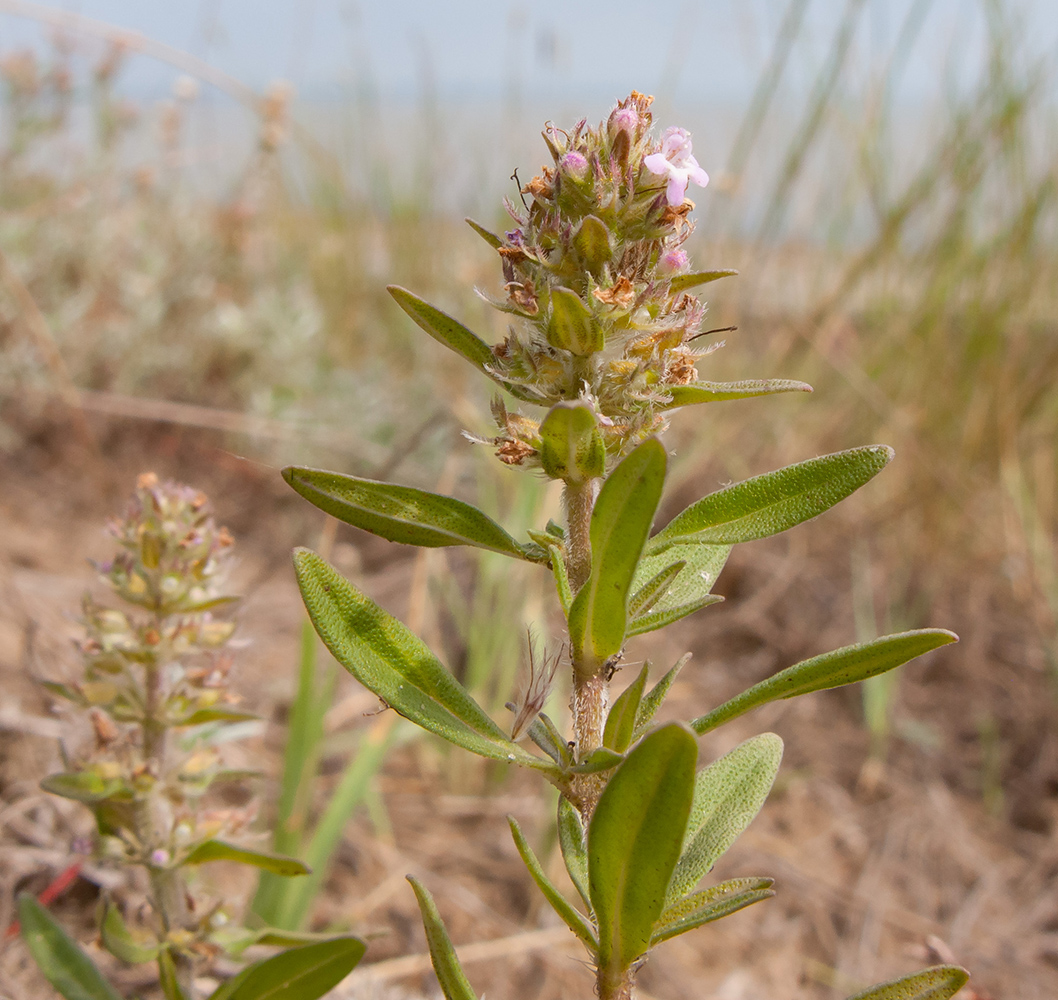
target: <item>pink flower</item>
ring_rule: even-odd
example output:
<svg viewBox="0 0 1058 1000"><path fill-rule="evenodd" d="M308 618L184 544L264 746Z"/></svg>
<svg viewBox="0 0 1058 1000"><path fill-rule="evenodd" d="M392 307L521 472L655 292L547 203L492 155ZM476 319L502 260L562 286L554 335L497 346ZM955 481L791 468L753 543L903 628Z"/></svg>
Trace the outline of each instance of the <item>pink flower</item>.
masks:
<svg viewBox="0 0 1058 1000"><path fill-rule="evenodd" d="M584 180L588 174L589 166L588 161L584 155L577 151L573 150L566 153L561 159L559 163L560 169L578 181Z"/></svg>
<svg viewBox="0 0 1058 1000"><path fill-rule="evenodd" d="M669 206L681 205L690 179L703 188L708 182L708 175L699 165L692 153L692 145L690 135L686 130L676 127L671 127L664 133L661 151L644 157L643 163L651 173L667 177L666 198Z"/></svg>
<svg viewBox="0 0 1058 1000"><path fill-rule="evenodd" d="M658 270L663 274L673 274L685 270L690 262L687 253L679 248L669 250L663 255L658 263Z"/></svg>

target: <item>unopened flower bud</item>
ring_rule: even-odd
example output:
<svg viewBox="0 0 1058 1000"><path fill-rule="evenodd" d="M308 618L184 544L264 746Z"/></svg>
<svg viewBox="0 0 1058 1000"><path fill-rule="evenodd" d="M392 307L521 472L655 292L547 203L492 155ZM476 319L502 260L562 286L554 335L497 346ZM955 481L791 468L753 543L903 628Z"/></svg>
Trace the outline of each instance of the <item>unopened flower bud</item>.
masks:
<svg viewBox="0 0 1058 1000"><path fill-rule="evenodd" d="M559 162L559 167L562 172L578 182L582 181L588 176L589 166L588 161L584 155L574 150L564 154Z"/></svg>
<svg viewBox="0 0 1058 1000"><path fill-rule="evenodd" d="M689 263L689 259L687 254L682 248L675 248L669 250L662 255L658 263L658 272L663 275L668 275L678 273L686 269Z"/></svg>
<svg viewBox="0 0 1058 1000"><path fill-rule="evenodd" d="M163 867L169 864L171 860L171 855L167 850L158 848L151 852L149 860L151 865L155 867Z"/></svg>
<svg viewBox="0 0 1058 1000"><path fill-rule="evenodd" d="M630 106L619 106L612 111L607 125L612 136L621 131L628 133L629 137L634 139L636 129L639 123L639 115L635 108Z"/></svg>

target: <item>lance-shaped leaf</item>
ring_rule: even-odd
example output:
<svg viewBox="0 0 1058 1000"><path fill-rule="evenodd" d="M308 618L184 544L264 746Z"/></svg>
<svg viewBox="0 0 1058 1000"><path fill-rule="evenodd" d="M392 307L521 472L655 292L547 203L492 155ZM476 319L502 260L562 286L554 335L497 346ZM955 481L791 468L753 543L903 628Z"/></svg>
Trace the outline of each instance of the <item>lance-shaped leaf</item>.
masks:
<svg viewBox="0 0 1058 1000"><path fill-rule="evenodd" d="M294 564L303 599L317 631L335 658L363 684L393 709L416 724L465 749L488 758L519 763L542 771L553 779L562 773L554 764L531 756L511 741L418 637L361 593L316 554L306 549L297 549L294 555Z"/></svg>
<svg viewBox="0 0 1058 1000"><path fill-rule="evenodd" d="M113 902L108 900L105 905L104 915L100 928L100 934L104 947L122 961L128 964L139 964L154 960L158 955L160 946L157 941L133 934L127 926L119 909Z"/></svg>
<svg viewBox="0 0 1058 1000"><path fill-rule="evenodd" d="M692 800L697 743L686 727L674 722L647 735L627 756L603 790L588 828L589 892L599 932L598 967L603 978L617 983L627 968L649 948L654 925L663 909L667 889L680 852Z"/></svg>
<svg viewBox="0 0 1058 1000"><path fill-rule="evenodd" d="M938 629L923 629L890 635L864 643L852 645L814 657L790 667L755 685L730 701L691 722L692 727L700 736L756 707L778 699L788 698L861 681L885 672L943 645L958 641L958 636L948 630Z"/></svg>
<svg viewBox="0 0 1058 1000"><path fill-rule="evenodd" d="M637 592L666 568L677 562L683 562L684 566L669 584L664 593L654 599L649 610L651 614L683 608L701 601L709 594L726 562L731 550L731 545L702 544L696 541L666 545L662 551L655 553L651 551L653 540L647 543L646 551L636 570L632 585L633 593Z"/></svg>
<svg viewBox="0 0 1058 1000"><path fill-rule="evenodd" d="M644 664L638 676L613 703L607 716L604 729L603 745L621 754L631 745L635 726L635 722L648 674L649 664Z"/></svg>
<svg viewBox="0 0 1058 1000"><path fill-rule="evenodd" d="M29 893L18 896L18 918L23 938L38 967L54 988L67 1000L120 1000L119 996L107 982L94 964L80 947Z"/></svg>
<svg viewBox="0 0 1058 1000"><path fill-rule="evenodd" d="M468 217L463 220L493 248L497 249L503 245L503 241L495 234L485 228L475 221Z"/></svg>
<svg viewBox="0 0 1058 1000"><path fill-rule="evenodd" d="M351 972L363 956L367 946L362 940L348 935L319 941L290 949L246 967L211 994L209 1000L315 1000L327 993Z"/></svg>
<svg viewBox="0 0 1058 1000"><path fill-rule="evenodd" d="M171 953L167 948L159 953L158 959L159 981L165 1000L189 1000L180 985L175 962Z"/></svg>
<svg viewBox="0 0 1058 1000"><path fill-rule="evenodd" d="M539 431L541 441L540 460L544 471L549 477L575 483L601 477L605 470L605 447L593 410L588 404L577 402L561 402L553 406L541 423Z"/></svg>
<svg viewBox="0 0 1058 1000"><path fill-rule="evenodd" d="M533 879L549 903L570 929L594 955L599 947L593 929L587 920L569 903L548 878L514 818L508 815L508 820L516 846L522 859Z"/></svg>
<svg viewBox="0 0 1058 1000"><path fill-rule="evenodd" d="M671 409L696 404L743 399L789 392L812 392L812 386L800 381L784 379L761 379L729 382L700 381L688 384L665 387L671 399L662 409Z"/></svg>
<svg viewBox="0 0 1058 1000"><path fill-rule="evenodd" d="M530 724L527 731L529 738L563 768L568 768L573 765L574 760L568 744L559 731L555 724L546 713L540 712L536 718Z"/></svg>
<svg viewBox="0 0 1058 1000"><path fill-rule="evenodd" d="M408 875L408 879L416 895L423 921L433 967L446 1000L477 1000L476 995L465 976L432 896L418 880Z"/></svg>
<svg viewBox="0 0 1058 1000"><path fill-rule="evenodd" d="M570 636L578 666L590 672L621 649L626 633L628 596L633 584L640 556L661 495L666 465L665 449L656 439L648 439L631 452L616 468L603 485L591 516L591 570L589 578L577 594L570 609L569 624Z"/></svg>
<svg viewBox="0 0 1058 1000"><path fill-rule="evenodd" d="M642 699L636 714L634 739L638 739L652 722L655 715L672 685L685 664L689 661L691 654L686 652L666 673Z"/></svg>
<svg viewBox="0 0 1058 1000"><path fill-rule="evenodd" d="M553 346L580 356L587 356L602 350L604 346L604 336L602 328L595 318L590 309L574 291L561 287L551 289L551 315L547 334L549 343Z"/></svg>
<svg viewBox="0 0 1058 1000"><path fill-rule="evenodd" d="M316 506L340 520L391 541L423 547L470 545L525 559L524 550L505 530L476 507L454 498L409 487L313 469L290 467L283 470L283 477L293 489Z"/></svg>
<svg viewBox="0 0 1058 1000"><path fill-rule="evenodd" d="M655 944L731 914L747 906L775 895L771 888L773 880L769 878L737 878L719 884L684 897L665 910L657 922L651 943Z"/></svg>
<svg viewBox="0 0 1058 1000"><path fill-rule="evenodd" d="M105 778L91 770L82 772L65 772L47 776L39 782L42 789L51 793L88 804L98 803L129 791L120 778Z"/></svg>
<svg viewBox="0 0 1058 1000"><path fill-rule="evenodd" d="M707 594L697 600L684 605L651 612L639 616L632 620L627 629L627 637L631 637L660 629L705 607L723 602L724 598L718 595Z"/></svg>
<svg viewBox="0 0 1058 1000"><path fill-rule="evenodd" d="M744 481L710 494L684 510L650 540L647 551L652 554L665 551L665 545L692 540L713 544L733 544L775 535L822 513L868 482L884 468L893 457L892 449L883 445L871 445L816 458Z"/></svg>
<svg viewBox="0 0 1058 1000"><path fill-rule="evenodd" d="M969 978L969 973L961 967L948 965L933 967L905 977L880 984L849 998L849 1000L947 1000L960 990Z"/></svg>
<svg viewBox="0 0 1058 1000"><path fill-rule="evenodd" d="M695 781L693 801L682 851L668 890L667 901L671 905L694 887L745 829L760 810L772 786L781 761L783 749L782 740L774 734L765 733L744 742L697 774Z"/></svg>
<svg viewBox="0 0 1058 1000"><path fill-rule="evenodd" d="M570 878L588 909L592 914L589 890L588 875L588 858L583 825L579 814L574 806L564 796L560 796L558 805L557 826L559 842L564 862Z"/></svg>
<svg viewBox="0 0 1058 1000"><path fill-rule="evenodd" d="M561 547L556 544L550 544L547 548L550 559L550 564L553 574L557 593L564 615L568 616L573 600L573 596Z"/></svg>
<svg viewBox="0 0 1058 1000"><path fill-rule="evenodd" d="M653 578L636 590L629 600L628 613L633 619L647 613L659 599L663 596L679 574L686 565L686 561L678 561L667 566Z"/></svg>
<svg viewBox="0 0 1058 1000"><path fill-rule="evenodd" d="M455 319L403 288L392 285L386 288L397 303L415 323L433 338L463 357L475 367L517 398L531 401L535 398L526 391L499 378L491 369L496 360L490 347L474 333Z"/></svg>
<svg viewBox="0 0 1058 1000"><path fill-rule="evenodd" d="M214 861L231 861L247 865L282 876L289 877L309 874L311 870L302 862L294 858L283 855L252 850L211 838L193 849L184 859L186 864L199 864Z"/></svg>
<svg viewBox="0 0 1058 1000"><path fill-rule="evenodd" d="M694 287L728 276L734 276L738 274L738 270L723 269L677 275L670 279L670 293L675 295Z"/></svg>

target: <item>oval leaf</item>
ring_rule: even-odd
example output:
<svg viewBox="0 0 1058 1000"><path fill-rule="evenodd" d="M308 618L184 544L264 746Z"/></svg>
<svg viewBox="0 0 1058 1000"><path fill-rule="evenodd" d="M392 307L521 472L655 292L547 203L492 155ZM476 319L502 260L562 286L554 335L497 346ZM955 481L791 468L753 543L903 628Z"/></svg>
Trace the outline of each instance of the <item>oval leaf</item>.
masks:
<svg viewBox="0 0 1058 1000"><path fill-rule="evenodd" d="M314 552L297 548L293 559L303 599L318 633L336 659L366 687L383 700L388 706L423 728L484 757L520 763L554 776L562 773L552 764L531 756L509 739L421 640L356 589Z"/></svg>
<svg viewBox="0 0 1058 1000"><path fill-rule="evenodd" d="M775 535L820 514L861 487L881 471L893 457L892 449L883 445L871 445L816 458L744 481L711 494L693 504L678 515L649 542L648 553L663 551L666 543L694 540L714 544L733 544Z"/></svg>
<svg viewBox="0 0 1058 1000"><path fill-rule="evenodd" d="M59 925L32 895L23 893L18 896L18 916L22 936L39 969L55 989L67 1000L120 1000L119 996L110 986L93 963L79 946Z"/></svg>
<svg viewBox="0 0 1058 1000"><path fill-rule="evenodd" d="M969 978L969 973L961 967L948 965L932 967L915 974L875 986L848 999L850 1000L947 1000L960 990Z"/></svg>
<svg viewBox="0 0 1058 1000"><path fill-rule="evenodd" d="M603 266L608 263L613 255L612 237L607 226L597 216L589 215L583 219L572 240L573 247L583 258L592 274L598 275Z"/></svg>
<svg viewBox="0 0 1058 1000"><path fill-rule="evenodd" d="M431 895L420 882L411 876L406 876L416 895L423 921L433 967L446 1000L478 1000L464 974L453 946Z"/></svg>
<svg viewBox="0 0 1058 1000"><path fill-rule="evenodd" d="M693 801L683 848L669 887L667 902L671 904L693 888L735 841L761 809L773 784L782 758L783 742L776 734L765 733L746 741L698 773L695 780Z"/></svg>
<svg viewBox="0 0 1058 1000"><path fill-rule="evenodd" d="M159 948L158 942L134 935L128 928L118 907L109 900L105 904L104 917L101 923L101 937L104 947L122 961L128 964L139 964L154 960L158 956Z"/></svg>
<svg viewBox="0 0 1058 1000"><path fill-rule="evenodd" d="M615 469L602 486L591 516L590 537L592 551L590 576L573 601L569 618L570 637L578 667L591 673L608 658L620 650L625 639L628 597L662 491L667 460L664 448L656 439L648 439L632 451ZM648 578L656 575L657 569Z"/></svg>
<svg viewBox="0 0 1058 1000"><path fill-rule="evenodd" d="M121 780L116 778L104 778L94 772L64 772L48 776L41 780L40 785L43 790L63 797L73 799L88 804L97 803L114 797L127 790Z"/></svg>
<svg viewBox="0 0 1058 1000"><path fill-rule="evenodd" d="M864 643L851 645L810 659L790 667L750 688L732 700L691 722L692 728L701 735L754 708L772 701L850 684L881 674L943 645L958 641L958 636L948 630L938 629L923 629L890 635Z"/></svg>
<svg viewBox="0 0 1058 1000"><path fill-rule="evenodd" d="M310 874L311 869L299 860L284 855L262 852L245 848L222 841L213 839L204 842L192 850L183 861L187 864L198 864L221 860L231 861L255 867L274 874L287 877Z"/></svg>
<svg viewBox="0 0 1058 1000"><path fill-rule="evenodd" d="M295 947L250 965L218 988L208 1000L316 1000L328 992L348 975L361 959L366 949L365 943L356 937L344 936Z"/></svg>
<svg viewBox="0 0 1058 1000"><path fill-rule="evenodd" d="M670 281L670 292L674 295L693 287L725 277L738 275L738 270L722 269L674 276Z"/></svg>
<svg viewBox="0 0 1058 1000"><path fill-rule="evenodd" d="M544 472L551 478L577 483L602 476L605 470L605 447L592 407L583 403L560 402L553 406L541 423L539 431L541 441L540 458Z"/></svg>
<svg viewBox="0 0 1058 1000"><path fill-rule="evenodd" d="M561 287L554 287L551 291L552 314L548 329L548 339L552 346L580 356L587 356L602 350L604 346L603 330L594 317L590 309L574 291Z"/></svg>
<svg viewBox="0 0 1058 1000"><path fill-rule="evenodd" d="M589 892L599 931L598 963L601 977L611 982L619 982L625 970L649 947L654 924L663 910L666 892L681 849L692 798L698 745L689 730L674 722L647 735L626 757L602 792L588 828Z"/></svg>
<svg viewBox="0 0 1058 1000"><path fill-rule="evenodd" d="M490 368L496 360L489 345L461 323L407 290L391 284L387 289L396 302L414 322L434 339L452 350L517 398L533 402L534 397L525 391L498 378Z"/></svg>
<svg viewBox="0 0 1058 1000"><path fill-rule="evenodd" d="M806 383L796 380L778 379L763 379L759 380L747 380L725 383L703 381L667 387L670 401L661 408L668 409L704 403L742 399L789 392L813 392L812 387Z"/></svg>
<svg viewBox="0 0 1058 1000"><path fill-rule="evenodd" d="M508 815L508 821L519 853L534 881L552 907L570 929L594 955L597 951L598 945L592 928L588 922L562 895L548 878L514 818Z"/></svg>
<svg viewBox="0 0 1058 1000"><path fill-rule="evenodd" d="M413 488L319 470L290 467L283 470L283 477L293 489L316 506L342 521L391 541L423 547L470 545L525 559L524 550L499 525L477 508L458 499Z"/></svg>
<svg viewBox="0 0 1058 1000"><path fill-rule="evenodd" d="M756 902L775 896L771 888L773 880L769 878L739 878L724 882L685 897L666 909L657 923L651 944L656 944L707 923L729 915Z"/></svg>

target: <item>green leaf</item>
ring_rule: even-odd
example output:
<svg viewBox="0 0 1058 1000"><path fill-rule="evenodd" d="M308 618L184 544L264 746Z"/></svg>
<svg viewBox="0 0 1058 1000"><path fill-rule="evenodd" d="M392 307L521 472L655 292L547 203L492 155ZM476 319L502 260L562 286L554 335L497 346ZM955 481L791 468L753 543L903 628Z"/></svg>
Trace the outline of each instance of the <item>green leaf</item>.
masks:
<svg viewBox="0 0 1058 1000"><path fill-rule="evenodd" d="M665 387L671 399L662 409L669 409L695 404L742 399L795 391L812 392L812 387L806 383L796 380L778 379L762 379L758 380L747 380L725 383L705 381Z"/></svg>
<svg viewBox="0 0 1058 1000"><path fill-rule="evenodd" d="M679 572L663 594L656 598L651 607L652 614L683 608L699 601L709 594L726 562L731 550L731 545L713 545L694 542L668 545L664 551L656 554L651 551L652 542L648 542L646 552L640 562L633 579L633 591L636 592L659 574L665 568L677 561L685 563L684 568Z"/></svg>
<svg viewBox="0 0 1058 1000"><path fill-rule="evenodd" d="M544 712L540 712L528 727L527 734L535 744L562 767L567 768L571 767L574 761L567 742L562 736L554 722Z"/></svg>
<svg viewBox="0 0 1058 1000"><path fill-rule="evenodd" d="M104 947L122 961L128 964L138 964L152 961L157 958L160 948L157 941L146 939L133 934L128 928L119 909L113 902L108 900L105 904L104 915L101 925L101 937Z"/></svg>
<svg viewBox="0 0 1058 1000"><path fill-rule="evenodd" d="M183 726L193 726L215 721L242 722L259 720L259 716L252 712L246 711L223 705L217 705L196 710L186 717L179 720L174 720L173 724Z"/></svg>
<svg viewBox="0 0 1058 1000"><path fill-rule="evenodd" d="M705 607L723 602L724 598L719 595L707 594L697 600L684 605L651 612L635 618L628 626L627 637L631 637L660 629Z"/></svg>
<svg viewBox="0 0 1058 1000"><path fill-rule="evenodd" d="M168 949L163 949L159 954L158 959L159 979L163 994L167 1000L187 1000L186 995L180 985L174 960Z"/></svg>
<svg viewBox="0 0 1058 1000"><path fill-rule="evenodd" d="M573 596L563 556L562 548L558 545L552 544L547 547L550 558L550 564L554 577L557 592L564 615L568 616L573 600Z"/></svg>
<svg viewBox="0 0 1058 1000"><path fill-rule="evenodd" d="M685 897L666 909L656 924L651 944L656 944L707 923L729 915L747 906L776 895L770 888L774 881L769 878L737 878L700 891Z"/></svg>
<svg viewBox="0 0 1058 1000"><path fill-rule="evenodd" d="M83 693L73 686L51 681L42 681L38 683L53 695L70 701L82 707L87 707L89 704L88 700Z"/></svg>
<svg viewBox="0 0 1058 1000"><path fill-rule="evenodd" d="M579 814L574 806L564 796L559 798L557 822L558 835L561 851L566 868L572 882L591 913L588 873L588 860L583 825Z"/></svg>
<svg viewBox="0 0 1058 1000"><path fill-rule="evenodd" d="M493 248L497 249L503 246L503 241L496 235L468 217L463 220Z"/></svg>
<svg viewBox="0 0 1058 1000"><path fill-rule="evenodd" d="M739 271L726 269L724 270L714 270L681 275L677 275L670 279L670 294L675 295L690 288L728 276L738 275Z"/></svg>
<svg viewBox="0 0 1058 1000"><path fill-rule="evenodd" d="M540 458L544 472L551 478L577 483L602 476L605 470L605 447L593 410L588 404L577 402L559 402L551 408L540 425L539 433L541 441Z"/></svg>
<svg viewBox="0 0 1058 1000"><path fill-rule="evenodd" d="M614 470L602 486L591 517L591 572L588 580L576 595L570 610L569 627L576 662L590 673L621 648L625 639L628 596L633 584L640 556L660 498L666 469L666 452L658 440L649 438L632 451Z"/></svg>
<svg viewBox="0 0 1058 1000"><path fill-rule="evenodd" d="M523 861L537 885L549 903L570 929L586 946L594 954L599 950L593 929L587 920L562 895L548 878L514 818L508 815L508 820L516 846Z"/></svg>
<svg viewBox="0 0 1058 1000"><path fill-rule="evenodd" d="M511 741L418 637L346 581L319 556L307 549L296 549L294 563L303 599L319 635L337 660L364 685L398 713L423 728L463 748L487 758L516 762L542 771L553 779L562 773L553 763L535 758Z"/></svg>
<svg viewBox="0 0 1058 1000"><path fill-rule="evenodd" d="M575 765L570 768L571 772L577 774L587 774L600 773L614 768L624 759L622 754L616 752L604 746L600 746L594 749Z"/></svg>
<svg viewBox="0 0 1058 1000"><path fill-rule="evenodd" d="M783 753L782 740L774 734L765 733L744 742L697 774L694 785L694 795L683 848L668 890L667 903L672 904L695 886L744 830L761 809L773 784Z"/></svg>
<svg viewBox="0 0 1058 1000"><path fill-rule="evenodd" d="M649 666L645 663L638 676L614 702L607 716L604 729L603 745L619 753L623 753L632 743L635 721L647 678Z"/></svg>
<svg viewBox="0 0 1058 1000"><path fill-rule="evenodd" d="M127 792L124 782L117 778L104 778L92 771L59 773L45 777L40 783L41 788L47 792L88 804L97 803Z"/></svg>
<svg viewBox="0 0 1058 1000"><path fill-rule="evenodd" d="M686 561L678 561L667 566L651 579L636 590L629 600L628 609L629 616L634 619L650 611L654 604L663 596L679 574L686 566Z"/></svg>
<svg viewBox="0 0 1058 1000"><path fill-rule="evenodd" d="M604 336L602 328L593 315L590 309L574 291L561 287L553 287L551 291L551 317L547 333L549 343L556 348L568 351L579 356L587 356L602 350L604 346Z"/></svg>
<svg viewBox="0 0 1058 1000"><path fill-rule="evenodd" d="M686 652L675 664L642 699L636 714L634 739L638 739L652 722L657 711L660 707L671 686L684 666L690 658L691 654Z"/></svg>
<svg viewBox="0 0 1058 1000"><path fill-rule="evenodd" d="M613 256L613 249L610 231L602 220L592 215L584 217L572 240L573 247L583 258L592 274L597 275Z"/></svg>
<svg viewBox="0 0 1058 1000"><path fill-rule="evenodd" d="M446 1000L478 1000L464 974L453 946L432 897L422 884L411 876L407 876L408 880L415 892L422 916L433 967Z"/></svg>
<svg viewBox="0 0 1058 1000"><path fill-rule="evenodd" d="M518 558L526 558L523 549L504 529L477 508L457 499L413 488L324 471L293 467L283 469L283 477L293 489L316 506L340 520L391 541L424 547L471 545Z"/></svg>
<svg viewBox="0 0 1058 1000"><path fill-rule="evenodd" d="M317 1000L329 991L348 975L361 959L366 949L366 944L357 937L343 936L295 947L250 965L222 985L210 996L209 1000Z"/></svg>
<svg viewBox="0 0 1058 1000"><path fill-rule="evenodd" d="M527 401L533 401L535 397L515 385L507 383L493 373L492 368L496 360L489 345L462 324L405 289L391 284L387 289L396 302L410 317L419 326L434 339L461 356L515 397Z"/></svg>
<svg viewBox="0 0 1058 1000"><path fill-rule="evenodd" d="M39 969L55 989L67 1000L121 1000L81 948L30 894L23 893L18 896L18 917L22 936Z"/></svg>
<svg viewBox="0 0 1058 1000"><path fill-rule="evenodd" d="M730 701L691 722L692 728L701 735L759 706L778 699L783 699L853 683L881 674L940 646L958 641L958 636L948 630L938 629L923 629L890 635L864 643L851 645L815 657L792 666L755 685Z"/></svg>
<svg viewBox="0 0 1058 1000"><path fill-rule="evenodd" d="M310 870L305 864L295 858L243 848L223 841L212 839L204 842L193 849L184 859L184 864L198 864L221 860L231 861L251 866L282 876L296 876L309 874Z"/></svg>
<svg viewBox="0 0 1058 1000"><path fill-rule="evenodd" d="M893 457L893 450L881 444L849 450L813 459L747 480L709 495L684 510L650 540L647 551L652 554L663 551L666 544L693 540L713 544L731 544L749 541L777 534L820 514L861 487L881 471Z"/></svg>
<svg viewBox="0 0 1058 1000"><path fill-rule="evenodd" d="M598 965L601 977L611 982L618 982L626 969L649 947L654 924L662 912L666 891L680 853L692 801L697 743L687 728L674 722L649 733L627 756L603 790L588 828L589 892L599 931Z"/></svg>
<svg viewBox="0 0 1058 1000"><path fill-rule="evenodd" d="M947 1000L960 990L969 978L969 973L961 967L948 965L933 967L905 977L880 984L849 998L849 1000Z"/></svg>

